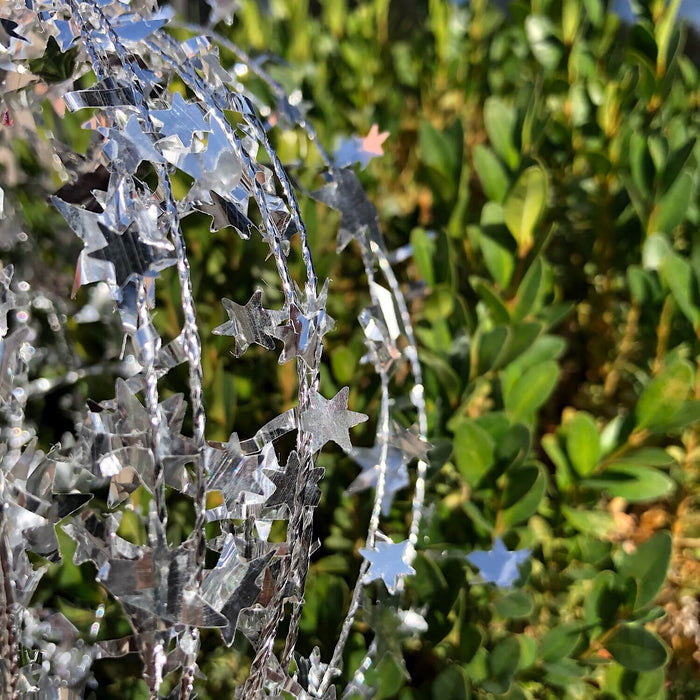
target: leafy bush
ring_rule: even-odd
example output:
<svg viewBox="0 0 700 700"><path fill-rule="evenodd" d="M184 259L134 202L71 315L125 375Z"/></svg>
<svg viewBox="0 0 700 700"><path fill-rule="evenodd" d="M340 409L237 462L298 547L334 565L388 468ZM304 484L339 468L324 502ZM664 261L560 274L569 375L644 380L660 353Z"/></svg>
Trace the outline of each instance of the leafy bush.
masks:
<svg viewBox="0 0 700 700"><path fill-rule="evenodd" d="M415 607L427 606L428 632L404 643L407 675L389 655L374 672L382 676L382 697L551 697L694 697L697 693L697 641L679 632L697 599L699 385L696 378L700 321L700 243L698 236L697 66L685 48L693 32L675 20L677 4L641 3L634 26L624 26L602 0L513 2L507 16L491 3L475 0L465 8L447 2L411 3L376 1L353 6L341 1L327 3L314 15L305 2L271 3L268 16L254 3L245 3L231 34L242 44L280 53L290 65L270 63L268 70L289 88L301 88L322 141L332 145L338 134L365 133L374 122L391 133L385 158L372 162L363 178L394 244L412 243L415 263L408 271L427 287L413 305L424 364L433 450L430 487L433 502L409 595ZM361 503L326 492L327 531L306 599L343 596L345 563L361 538ZM465 558L472 550L491 549L494 539L534 552L522 578L511 591L483 583ZM358 369L359 337L330 345L331 370L338 383ZM341 616L310 604L304 626L311 643L324 643L318 629L339 624ZM342 458L329 471L329 489L341 488L349 469ZM361 626L357 628L350 662L365 649ZM296 143L289 142L290 157L305 157ZM327 211L319 210L319 232L326 230ZM386 646L396 645L395 630L387 629ZM393 511L395 529L402 530L398 508Z"/></svg>

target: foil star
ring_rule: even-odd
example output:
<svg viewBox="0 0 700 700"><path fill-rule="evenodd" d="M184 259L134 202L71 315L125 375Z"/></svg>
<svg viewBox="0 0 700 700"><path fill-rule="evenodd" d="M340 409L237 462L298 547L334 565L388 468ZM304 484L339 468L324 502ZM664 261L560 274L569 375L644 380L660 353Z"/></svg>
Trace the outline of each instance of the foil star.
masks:
<svg viewBox="0 0 700 700"><path fill-rule="evenodd" d="M353 450L349 435L349 429L367 420L368 416L347 409L348 403L349 387L343 387L332 399L328 400L316 392L311 399L311 406L301 412L300 421L300 428L311 434L311 452L319 451L329 440L335 442L347 452Z"/></svg>
<svg viewBox="0 0 700 700"><path fill-rule="evenodd" d="M325 304L328 286L328 282L326 282L319 296L308 300L303 309L296 304L290 304L288 324L275 329L272 334L277 338L283 341L284 347L279 358L279 363L283 364L293 357L299 357L310 367L314 367L316 355L319 351L323 336L333 328L335 322L326 312Z"/></svg>
<svg viewBox="0 0 700 700"><path fill-rule="evenodd" d="M115 169L128 173L135 173L139 165L143 161L154 163L166 163L164 157L154 148L152 136L144 132L136 115L132 115L123 129L98 127L98 131L108 138L104 146L104 152L114 165Z"/></svg>
<svg viewBox="0 0 700 700"><path fill-rule="evenodd" d="M194 133L211 132L210 128L197 104L186 102L180 94L176 92L173 97L171 107L166 110L151 110L151 115L157 124L161 125L164 136L176 136L185 148L190 148Z"/></svg>
<svg viewBox="0 0 700 700"><path fill-rule="evenodd" d="M484 580L489 583L494 583L500 587L511 587L520 576L519 566L530 557L531 550L527 549L508 551L500 538L497 538L491 551L475 551L467 555L467 560L479 569Z"/></svg>
<svg viewBox="0 0 700 700"><path fill-rule="evenodd" d="M409 484L406 458L401 450L394 447L389 446L387 452L384 492L381 509L384 516L389 515L395 494ZM377 444L371 448L354 448L349 455L361 466L363 470L347 489L347 493L352 494L365 490L371 487L376 487L380 472L381 445Z"/></svg>
<svg viewBox="0 0 700 700"><path fill-rule="evenodd" d="M384 248L381 232L379 228L376 210L368 198L364 189L353 171L345 168L331 168L329 172L330 183L318 190L312 193L313 197L340 212L341 216L337 242L337 248L338 252L342 251L352 238L362 238L366 233L371 241L377 242Z"/></svg>
<svg viewBox="0 0 700 700"><path fill-rule="evenodd" d="M337 167L345 167L359 162L362 169L369 163L372 158L383 155L382 143L389 137L389 132L379 132L377 125L373 124L367 136L362 138L355 136L349 139L341 139L340 145L334 154L335 158L335 163Z"/></svg>
<svg viewBox="0 0 700 700"><path fill-rule="evenodd" d="M271 350L274 346L272 334L276 324L270 312L262 307L262 290L257 289L246 304L242 306L227 298L223 298L222 302L229 316L229 321L215 328L212 332L217 335L233 336L235 340L234 356L240 357L250 345L254 343Z"/></svg>
<svg viewBox="0 0 700 700"><path fill-rule="evenodd" d="M410 541L406 540L399 543L378 541L373 549L361 548L359 553L370 563L370 567L365 577L365 583L380 579L384 582L390 594L394 594L400 585L400 581L404 576L415 574L415 570L408 562L414 553Z"/></svg>
<svg viewBox="0 0 700 700"><path fill-rule="evenodd" d="M88 254L92 258L110 263L113 268L113 277L110 281L115 282L117 286L122 287L134 277L152 276L157 271L175 264L176 259L161 249L143 242L139 236L138 231L131 227L121 234L117 233L98 222L100 230L106 242L106 246Z"/></svg>

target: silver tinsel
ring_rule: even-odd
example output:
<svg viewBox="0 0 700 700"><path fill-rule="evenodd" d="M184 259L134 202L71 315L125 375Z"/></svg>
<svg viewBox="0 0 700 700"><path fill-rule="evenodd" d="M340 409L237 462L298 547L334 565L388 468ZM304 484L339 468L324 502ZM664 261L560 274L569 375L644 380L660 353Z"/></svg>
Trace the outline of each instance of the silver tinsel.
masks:
<svg viewBox="0 0 700 700"><path fill-rule="evenodd" d="M52 203L84 245L77 262L75 286L98 284L76 321L103 320L114 302L130 354L125 360L98 367L82 366L65 342L60 304L14 278L11 266L0 269L0 409L4 418L0 478L0 677L5 697L78 698L90 681L93 660L139 651L151 696L157 697L165 674L182 669L173 697L190 697L198 670L199 628L218 627L225 645L243 633L256 651L241 697L294 695L303 698L334 698L343 652L367 583L376 581L398 596L412 569L424 502L428 442L422 375L410 316L372 205L350 167L379 154L386 135L374 128L367 137L345 140L331 159L301 110L299 95L289 98L259 65L226 38L180 23L191 37L181 42L168 31L174 12L146 0L10 0L3 5L2 68L6 126L20 130L65 182L79 173L90 178L104 172L104 188L92 191L97 206L87 207L53 196ZM259 235L268 247L284 300L280 308L265 308L262 288L250 289L244 299L221 299L229 320L213 332L230 338L236 358L254 344L274 353L280 340L279 363L294 361L298 378L298 404L264 424L252 437L232 433L227 443L208 442L203 394L202 344L181 221L195 210L212 215L212 231L230 225L243 240ZM359 316L370 362L382 383L374 448L353 448L351 430L368 417L351 410L347 386L330 398L318 392L323 338L335 325L325 308L334 286L319 280L292 183L269 142L260 113L275 114L275 122L304 129L323 157L326 183L313 197L341 212L338 252L354 241L363 259L371 303ZM317 648L306 658L295 653L306 577L314 549L313 512L320 499L318 454L331 441L342 447L364 470L348 491L374 488L374 503L357 583L332 658L323 661ZM28 552L53 562L61 557L55 529L57 522L76 544L75 563L93 562L100 585L120 603L134 630L130 638L100 642L85 638L61 614L32 607L31 600L45 567L33 565ZM88 404L74 434L46 454L38 450L34 430L25 419L26 404L57 387L100 372L118 374L112 400ZM38 136L34 119L47 99L57 115L92 108L84 126L95 133L86 157L78 156L54 139ZM183 325L176 338L162 338L152 322L159 273L170 266L177 270ZM194 500L195 524L191 535L176 548L167 543L166 486ZM404 542L394 543L379 530L396 490L414 483L410 529ZM406 430L393 421L389 379L403 364L412 375L408 394L417 424ZM139 486L152 496L142 517L148 540L138 546L117 534L122 518ZM31 69L51 44L76 55L71 75L45 85ZM268 84L276 104L266 105L220 64L217 44L234 53L239 63ZM41 374L52 363L37 339L37 314L48 319L69 372L60 378ZM188 367L189 396L161 397L158 380L182 363ZM5 196L0 224L5 248L23 239L15 205ZM360 693L377 648L373 643L351 682L351 691ZM170 176L178 169L194 182L185 196L176 197ZM280 463L273 443L288 433L296 433L295 446ZM294 279L287 259L294 244L301 252L305 279ZM399 611L408 633L420 631L425 620L416 611ZM94 490L109 487L107 515L89 507ZM284 648L279 658L272 649L287 610L291 610ZM271 526L277 520L286 521L286 540L270 542ZM153 188L136 175L148 163L158 182ZM192 435L182 434L187 399L193 415ZM207 541L204 525L217 521L223 534ZM205 550L219 553L215 568L205 568ZM214 16L229 17L232 3L223 3ZM207 509L207 494L219 494L221 504ZM175 89L176 84L187 87L188 99Z"/></svg>

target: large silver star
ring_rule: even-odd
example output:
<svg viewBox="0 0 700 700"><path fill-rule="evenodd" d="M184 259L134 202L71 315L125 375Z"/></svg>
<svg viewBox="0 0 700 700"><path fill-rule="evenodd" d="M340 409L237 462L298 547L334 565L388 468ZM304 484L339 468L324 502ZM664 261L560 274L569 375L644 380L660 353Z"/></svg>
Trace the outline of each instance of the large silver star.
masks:
<svg viewBox="0 0 700 700"><path fill-rule="evenodd" d="M301 411L300 420L300 428L304 431L311 433L311 452L319 451L329 440L335 442L347 452L353 450L349 435L349 429L369 419L367 415L347 409L348 403L349 387L343 387L332 399L328 400L316 392L312 398L310 407Z"/></svg>
<svg viewBox="0 0 700 700"><path fill-rule="evenodd" d="M390 594L396 593L400 581L404 576L415 574L415 569L408 563L413 555L413 548L409 540L398 543L378 541L373 549L361 548L360 553L371 565L365 577L366 583L379 579L383 580Z"/></svg>

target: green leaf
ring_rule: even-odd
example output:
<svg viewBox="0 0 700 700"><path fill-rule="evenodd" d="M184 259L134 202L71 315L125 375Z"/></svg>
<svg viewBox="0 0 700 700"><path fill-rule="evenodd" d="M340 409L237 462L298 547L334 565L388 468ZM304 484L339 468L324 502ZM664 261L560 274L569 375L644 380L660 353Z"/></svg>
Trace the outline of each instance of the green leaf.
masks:
<svg viewBox="0 0 700 700"><path fill-rule="evenodd" d="M580 476L585 477L592 473L601 457L600 435L594 418L589 414L583 411L578 411L566 424L566 446L570 461Z"/></svg>
<svg viewBox="0 0 700 700"><path fill-rule="evenodd" d="M655 233L670 233L688 217L688 211L693 198L694 186L694 181L691 173L685 170L676 180L666 193L657 202L653 209L647 225L647 235Z"/></svg>
<svg viewBox="0 0 700 700"><path fill-rule="evenodd" d="M667 161L661 177L661 188L662 192L666 192L673 186L682 170L684 169L693 152L696 141L695 136L687 141L680 147L671 154Z"/></svg>
<svg viewBox="0 0 700 700"><path fill-rule="evenodd" d="M580 532L596 537L606 537L616 526L614 518L610 513L599 511L591 511L579 509L575 509L562 504L562 513L571 526Z"/></svg>
<svg viewBox="0 0 700 700"><path fill-rule="evenodd" d="M496 96L486 98L484 105L484 126L492 146L497 153L511 170L516 170L520 159L519 152L514 144L514 138L516 123L516 117L514 108Z"/></svg>
<svg viewBox="0 0 700 700"><path fill-rule="evenodd" d="M357 360L355 354L349 346L340 346L333 350L331 356L331 365L334 376L339 384L343 385L351 383L352 379L356 372Z"/></svg>
<svg viewBox="0 0 700 700"><path fill-rule="evenodd" d="M540 257L537 257L527 271L518 289L515 304L512 315L513 319L517 321L521 320L531 313L538 299L544 276L544 266Z"/></svg>
<svg viewBox="0 0 700 700"><path fill-rule="evenodd" d="M456 429L454 444L454 452L457 468L467 483L475 488L494 463L495 443L487 431L471 420L465 419L459 423Z"/></svg>
<svg viewBox="0 0 700 700"><path fill-rule="evenodd" d="M464 670L459 666L455 664L449 666L436 677L432 684L431 693L433 700L467 700L470 696L467 679Z"/></svg>
<svg viewBox="0 0 700 700"><path fill-rule="evenodd" d="M665 497L673 493L677 487L674 480L666 474L655 468L631 462L620 461L609 465L603 473L593 478L586 479L581 482L583 486L594 489L606 491L610 496L623 498L632 502L649 502Z"/></svg>
<svg viewBox="0 0 700 700"><path fill-rule="evenodd" d="M546 490L546 478L543 470L538 465L529 465L509 472L503 496L503 509L500 514L501 522L507 529L529 519L537 510Z"/></svg>
<svg viewBox="0 0 700 700"><path fill-rule="evenodd" d="M551 662L560 660L570 655L576 647L581 637L581 624L560 624L554 627L545 634L540 644L539 653L540 659L544 662Z"/></svg>
<svg viewBox="0 0 700 700"><path fill-rule="evenodd" d="M661 667L666 663L668 654L666 649L658 637L647 630L643 627L632 624L625 624L618 627L607 641L605 647L617 662L628 669L639 672L650 671Z"/></svg>
<svg viewBox="0 0 700 700"><path fill-rule="evenodd" d="M693 385L694 373L692 365L685 360L677 360L669 365L646 386L638 402L636 409L636 424L638 429L662 430L682 408L686 398Z"/></svg>
<svg viewBox="0 0 700 700"><path fill-rule="evenodd" d="M649 197L652 193L655 171L653 161L647 147L647 141L641 133L634 131L630 137L629 148L629 162L631 175L633 183L644 196Z"/></svg>
<svg viewBox="0 0 700 700"><path fill-rule="evenodd" d="M515 382L510 391L504 393L504 401L506 409L513 421L530 419L536 410L546 402L557 383L559 375L559 368L556 362L548 361L528 368Z"/></svg>
<svg viewBox="0 0 700 700"><path fill-rule="evenodd" d="M549 433L541 437L541 444L547 455L555 466L555 476L556 482L560 490L565 489L570 486L573 480L573 471L565 453L560 444L557 434Z"/></svg>
<svg viewBox="0 0 700 700"><path fill-rule="evenodd" d="M532 612L534 605L531 597L525 592L521 590L516 590L500 597L495 602L495 608L497 613L502 617L508 619L513 619L526 617Z"/></svg>
<svg viewBox="0 0 700 700"><path fill-rule="evenodd" d="M637 595L635 609L641 608L652 602L663 586L669 570L672 548L672 538L668 532L659 532L638 546L635 552L625 557L618 568L621 574L632 577L637 582Z"/></svg>
<svg viewBox="0 0 700 700"><path fill-rule="evenodd" d="M606 568L595 576L590 589L585 596L583 603L584 620L589 625L595 625L603 629L607 629L614 624L619 608L627 603L630 588L625 586L625 578Z"/></svg>
<svg viewBox="0 0 700 700"><path fill-rule="evenodd" d="M505 204L505 221L507 226L517 243L520 257L527 255L534 243L535 230L545 212L547 200L547 176L544 170L538 165L532 165L523 171L508 195Z"/></svg>
<svg viewBox="0 0 700 700"><path fill-rule="evenodd" d="M558 66L564 54L564 50L562 45L555 33L555 28L549 18L544 15L533 14L528 16L525 23L526 33L532 51L535 57L540 64L547 69L552 70Z"/></svg>
<svg viewBox="0 0 700 700"><path fill-rule="evenodd" d="M485 333L479 332L475 340L474 350L476 353L477 362L476 366L478 375L483 375L496 365L499 357L503 351L508 337L508 328L504 325L500 325Z"/></svg>
<svg viewBox="0 0 700 700"><path fill-rule="evenodd" d="M700 307L698 300L697 280L694 275L691 265L686 259L671 250L661 261L660 271L665 282L669 287L676 302L683 313L695 328L700 328Z"/></svg>
<svg viewBox="0 0 700 700"><path fill-rule="evenodd" d="M425 230L421 228L416 228L411 231L410 240L413 252L413 260L421 276L421 279L431 288L436 282L434 271L433 262L433 257L435 253L435 242L430 238Z"/></svg>
<svg viewBox="0 0 700 700"><path fill-rule="evenodd" d="M419 146L422 162L438 174L441 187L446 190L443 194L446 200L452 200L459 179L462 163L462 153L463 143L461 123L456 121L446 129L439 131L427 121L422 121L419 127Z"/></svg>
<svg viewBox="0 0 700 700"><path fill-rule="evenodd" d="M505 226L483 226L479 228L479 244L486 267L494 280L503 290L509 285L515 268L515 260L513 241Z"/></svg>
<svg viewBox="0 0 700 700"><path fill-rule="evenodd" d="M502 203L508 190L510 182L508 174L499 160L493 152L486 146L479 144L474 148L473 155L474 167L481 183L484 191L489 200Z"/></svg>
<svg viewBox="0 0 700 700"><path fill-rule="evenodd" d="M501 693L507 692L519 663L520 653L520 646L515 636L510 636L498 642L488 656L488 665L490 676L488 683L484 683L484 689L490 692Z"/></svg>
<svg viewBox="0 0 700 700"><path fill-rule="evenodd" d="M491 287L482 280L475 278L470 278L470 282L476 292L489 310L494 322L500 324L507 324L510 320L510 315L507 308L499 297Z"/></svg>

